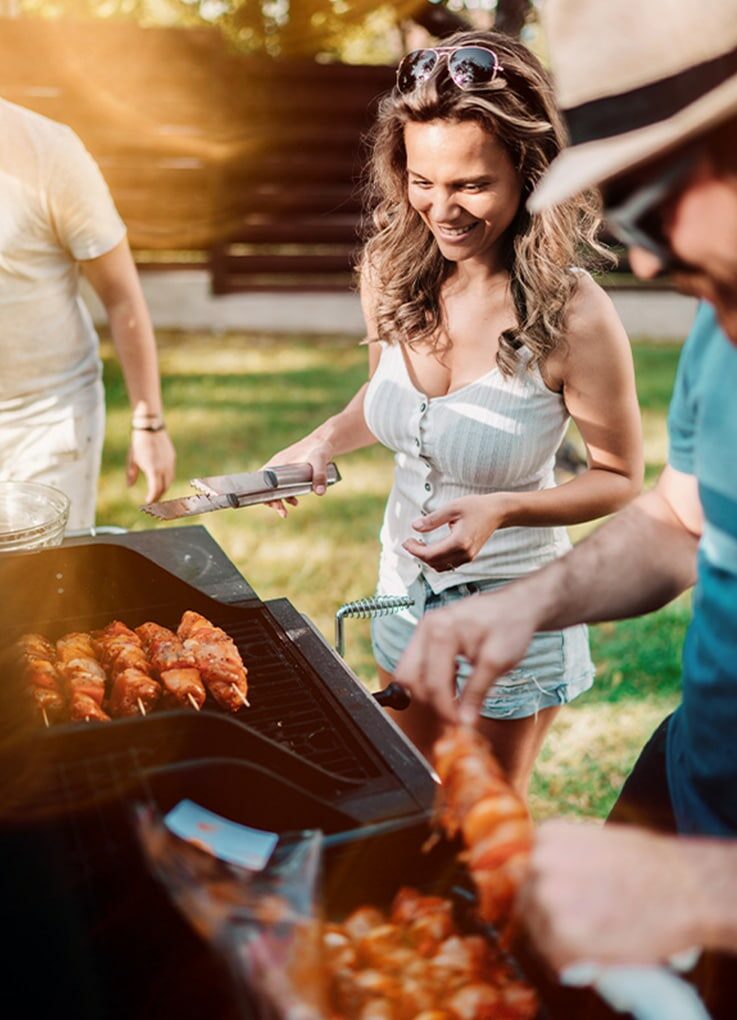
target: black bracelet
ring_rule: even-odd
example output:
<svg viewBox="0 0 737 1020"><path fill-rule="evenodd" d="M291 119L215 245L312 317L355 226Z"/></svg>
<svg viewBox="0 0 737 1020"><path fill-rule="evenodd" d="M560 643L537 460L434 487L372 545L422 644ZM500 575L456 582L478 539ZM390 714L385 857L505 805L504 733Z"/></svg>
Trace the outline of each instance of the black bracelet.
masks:
<svg viewBox="0 0 737 1020"><path fill-rule="evenodd" d="M131 427L132 431L160 432L166 430L166 426L164 422L153 425L140 425L132 424Z"/></svg>

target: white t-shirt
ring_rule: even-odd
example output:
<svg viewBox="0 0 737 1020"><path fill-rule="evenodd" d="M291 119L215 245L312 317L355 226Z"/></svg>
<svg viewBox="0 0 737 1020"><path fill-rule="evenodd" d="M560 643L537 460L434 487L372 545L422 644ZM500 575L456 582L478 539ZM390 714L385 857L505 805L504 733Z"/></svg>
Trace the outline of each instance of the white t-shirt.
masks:
<svg viewBox="0 0 737 1020"><path fill-rule="evenodd" d="M125 237L125 230L98 166L70 128L0 99L0 394L0 424L28 422L51 424L66 416L71 401L79 411L85 410L86 394L95 401L101 372L97 335L79 292L79 261L97 258L113 249Z"/></svg>

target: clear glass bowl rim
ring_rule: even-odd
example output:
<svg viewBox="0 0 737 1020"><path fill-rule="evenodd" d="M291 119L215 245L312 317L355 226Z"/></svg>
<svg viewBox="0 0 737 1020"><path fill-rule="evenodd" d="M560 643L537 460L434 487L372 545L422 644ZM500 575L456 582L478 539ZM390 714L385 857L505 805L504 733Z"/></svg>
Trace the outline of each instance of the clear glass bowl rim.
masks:
<svg viewBox="0 0 737 1020"><path fill-rule="evenodd" d="M16 527L0 527L0 549L7 550L16 543L44 541L65 528L69 513L70 505L69 497L59 489L44 483L28 481L0 481L0 506L17 503L19 519ZM30 501L36 511L46 502L46 513L41 513L33 523L25 526L21 523L22 506L24 498Z"/></svg>

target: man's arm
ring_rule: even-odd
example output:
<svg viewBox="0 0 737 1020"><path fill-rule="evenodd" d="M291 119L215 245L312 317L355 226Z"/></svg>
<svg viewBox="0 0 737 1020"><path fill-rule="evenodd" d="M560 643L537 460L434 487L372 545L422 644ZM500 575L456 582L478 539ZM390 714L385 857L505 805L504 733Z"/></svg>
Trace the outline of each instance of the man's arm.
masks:
<svg viewBox="0 0 737 1020"><path fill-rule="evenodd" d="M538 630L559 629L579 623L625 618L650 612L664 605L693 584L696 578L696 552L702 528L702 518L696 478L666 466L654 489L644 495L582 542L569 554L530 579L531 589L525 597L533 597Z"/></svg>
<svg viewBox="0 0 737 1020"><path fill-rule="evenodd" d="M555 821L543 824L538 830L530 864L529 876L518 901L519 913L542 954L558 971L575 962L616 963L662 963L675 953L694 946L737 952L737 841L667 836L632 827L606 826Z"/></svg>
<svg viewBox="0 0 737 1020"><path fill-rule="evenodd" d="M521 661L535 632L568 627L578 623L618 619L649 612L663 605L695 582L696 552L702 525L696 478L666 467L655 489L638 499L564 557L493 594L460 600L453 606L428 614L420 623L396 670L396 679L420 701L430 705L448 722L474 723L489 686ZM459 654L469 659L475 668L458 702L454 696L455 661Z"/></svg>
<svg viewBox="0 0 737 1020"><path fill-rule="evenodd" d="M123 240L110 251L100 257L80 262L83 272L105 307L112 337L120 361L133 414L133 420L142 424L163 422L163 415L157 355L154 334L136 270L127 241ZM174 478L175 453L173 445L165 429L158 431L133 429L128 456L127 481L131 486L142 470L148 481L146 499L149 503L161 497Z"/></svg>

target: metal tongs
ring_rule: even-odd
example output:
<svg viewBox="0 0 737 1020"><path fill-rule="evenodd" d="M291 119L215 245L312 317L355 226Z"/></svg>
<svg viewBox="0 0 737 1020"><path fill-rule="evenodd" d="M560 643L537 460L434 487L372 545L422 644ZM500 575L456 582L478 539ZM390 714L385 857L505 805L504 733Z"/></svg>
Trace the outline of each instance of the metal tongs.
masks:
<svg viewBox="0 0 737 1020"><path fill-rule="evenodd" d="M312 478L313 470L310 464L302 463L263 469L259 471L190 479L190 483L198 494L159 502L144 504L139 509L160 520L172 520L222 509L245 507L309 493L312 489ZM332 462L327 465L327 485L333 485L341 479L337 466Z"/></svg>

